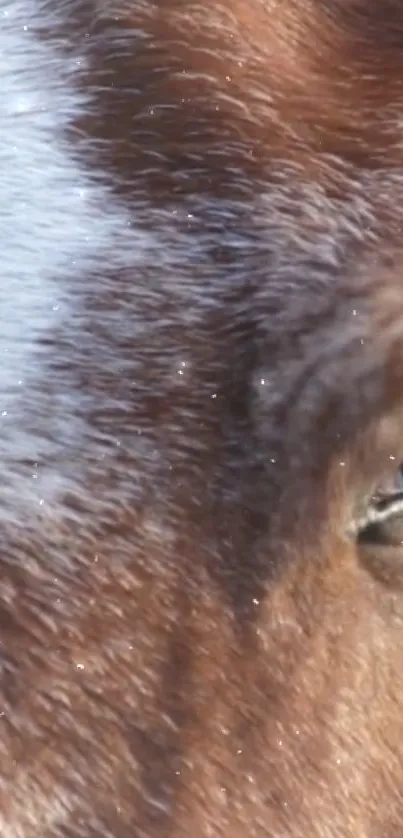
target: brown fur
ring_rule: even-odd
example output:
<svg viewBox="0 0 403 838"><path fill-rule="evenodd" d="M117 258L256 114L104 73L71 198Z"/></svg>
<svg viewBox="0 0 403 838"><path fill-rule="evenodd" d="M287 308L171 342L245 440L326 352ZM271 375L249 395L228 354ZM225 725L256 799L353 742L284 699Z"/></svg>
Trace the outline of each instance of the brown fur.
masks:
<svg viewBox="0 0 403 838"><path fill-rule="evenodd" d="M403 594L400 551L360 549L347 533L358 507L402 459L403 307L401 236L403 217L403 7L399 0L214 0L211 5L181 0L134 0L124 3L51 0L60 17L48 27L46 4L38 7L38 39L64 38L57 48L87 56L78 82L93 97L66 139L90 173L101 175L136 227L160 243L119 270L99 260L77 326L64 325L52 339L52 369L59 386L86 394L82 414L87 424L70 487L52 515L19 528L5 525L1 591L0 835L4 838L396 838L403 833ZM109 432L121 441L119 450L99 459L95 441ZM51 465L60 471L71 454L61 451ZM44 410L40 427L50 434L48 413Z"/></svg>

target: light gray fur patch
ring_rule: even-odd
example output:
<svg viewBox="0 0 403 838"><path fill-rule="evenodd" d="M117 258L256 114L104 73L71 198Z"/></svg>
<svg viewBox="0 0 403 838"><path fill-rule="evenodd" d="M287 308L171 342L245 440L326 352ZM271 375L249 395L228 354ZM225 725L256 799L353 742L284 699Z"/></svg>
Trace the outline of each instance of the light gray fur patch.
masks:
<svg viewBox="0 0 403 838"><path fill-rule="evenodd" d="M100 179L90 175L74 156L65 130L89 105L89 96L80 91L76 82L85 62L85 55L65 55L51 37L40 38L35 28L38 24L51 34L53 29L46 3L11 0L3 3L0 12L0 245L0 475L0 518L9 501L9 511L41 503L46 493L53 495L55 484L62 487L66 476L56 468L48 469L47 482L35 467L25 466L43 458L52 461L52 444L48 430L49 405L44 402L40 384L50 352L54 351L46 341L60 325L77 331L77 302L85 290L85 277L108 260L108 268L123 264L141 254L143 238L130 229L127 214ZM51 411L59 424L58 437L61 444L83 433L82 423L75 419L78 392L71 392L57 381L51 385L56 394Z"/></svg>

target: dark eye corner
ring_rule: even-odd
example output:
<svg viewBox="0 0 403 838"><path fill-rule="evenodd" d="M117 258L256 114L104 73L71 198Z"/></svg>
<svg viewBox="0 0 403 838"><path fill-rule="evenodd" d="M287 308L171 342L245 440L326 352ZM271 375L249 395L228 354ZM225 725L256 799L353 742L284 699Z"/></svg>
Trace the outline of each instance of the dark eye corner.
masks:
<svg viewBox="0 0 403 838"><path fill-rule="evenodd" d="M401 463L392 475L377 488L369 498L363 513L355 523L355 534L358 543L364 546L377 544L381 545L398 547L403 546L403 464Z"/></svg>

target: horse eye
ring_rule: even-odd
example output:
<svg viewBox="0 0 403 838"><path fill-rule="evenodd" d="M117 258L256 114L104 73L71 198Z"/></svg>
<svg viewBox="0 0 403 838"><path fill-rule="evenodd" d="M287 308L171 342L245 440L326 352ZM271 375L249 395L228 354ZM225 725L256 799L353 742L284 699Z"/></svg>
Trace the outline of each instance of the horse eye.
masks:
<svg viewBox="0 0 403 838"><path fill-rule="evenodd" d="M403 546L403 464L402 462L390 480L374 493L369 502L365 517L358 527L357 539L360 544L380 544L388 546Z"/></svg>

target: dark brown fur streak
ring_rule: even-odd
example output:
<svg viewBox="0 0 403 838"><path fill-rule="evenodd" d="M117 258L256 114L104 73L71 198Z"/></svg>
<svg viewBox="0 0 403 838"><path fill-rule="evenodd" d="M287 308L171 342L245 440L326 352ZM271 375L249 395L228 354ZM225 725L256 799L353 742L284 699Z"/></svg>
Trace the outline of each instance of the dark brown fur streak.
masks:
<svg viewBox="0 0 403 838"><path fill-rule="evenodd" d="M387 527L396 507L370 507L379 486L392 484L403 450L403 2L396 0L1 0L0 22L0 838L400 838L403 834L403 547ZM356 535L377 515L383 538Z"/></svg>

